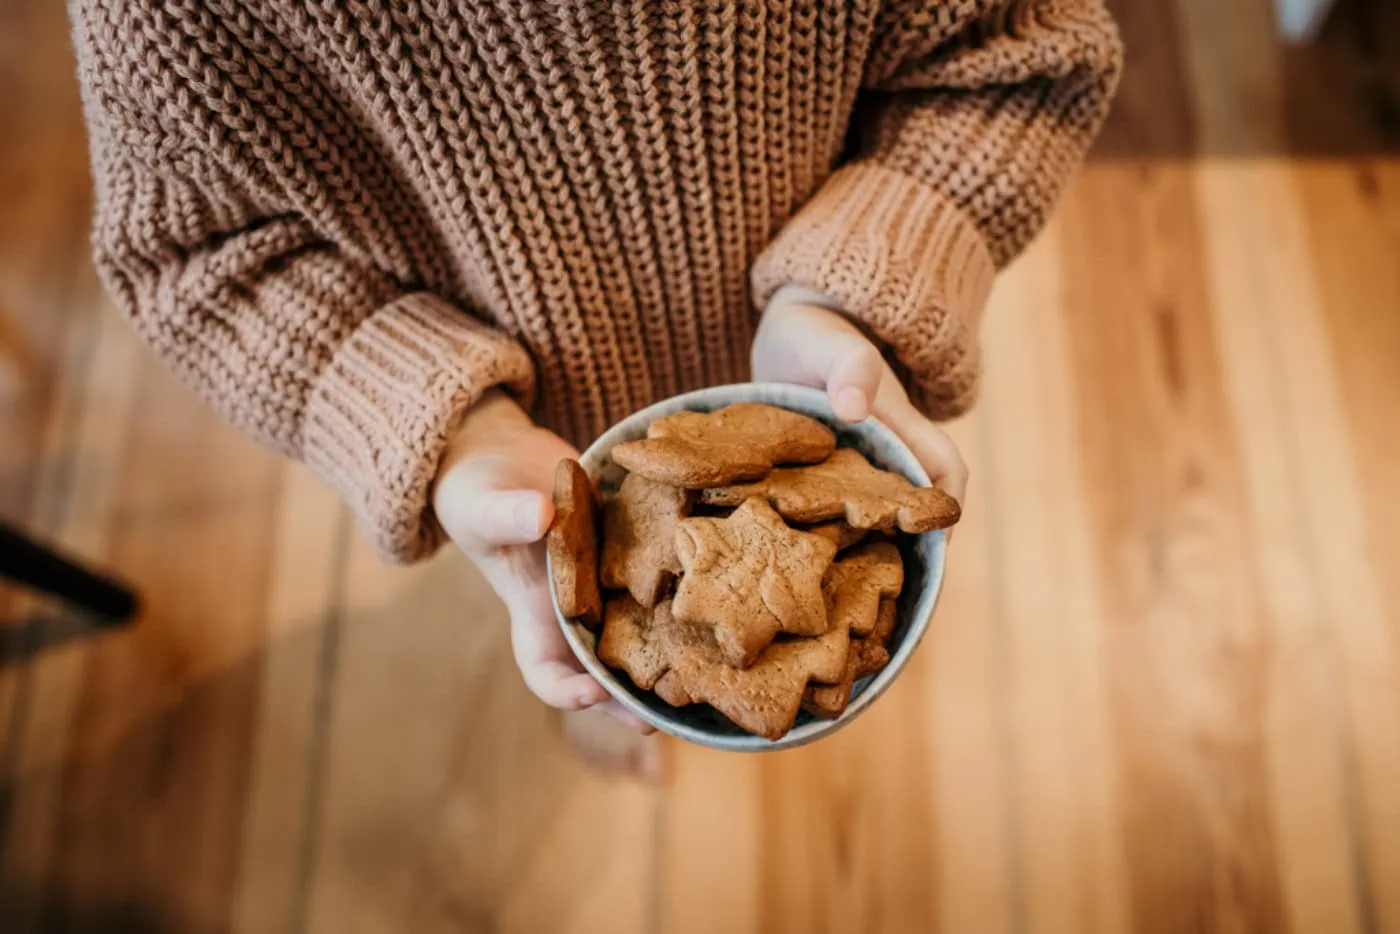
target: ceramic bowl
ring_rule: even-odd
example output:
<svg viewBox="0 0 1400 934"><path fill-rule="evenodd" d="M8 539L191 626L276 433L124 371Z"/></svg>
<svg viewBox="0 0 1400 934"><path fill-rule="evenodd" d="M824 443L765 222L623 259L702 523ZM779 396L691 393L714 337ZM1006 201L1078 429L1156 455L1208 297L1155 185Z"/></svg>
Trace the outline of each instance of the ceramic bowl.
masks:
<svg viewBox="0 0 1400 934"><path fill-rule="evenodd" d="M829 721L801 711L793 728L776 742L747 733L707 705L673 708L648 691L638 689L624 673L613 671L599 661L595 653L596 636L580 624L570 622L555 610L568 642L583 665L625 708L663 732L704 746L731 751L768 751L808 744L843 727L867 710L901 673L929 627L942 586L946 551L946 533L941 530L900 538L905 567L905 584L898 601L897 623L888 643L891 660L879 673L856 682L849 705L840 717ZM708 411L739 402L762 402L790 409L821 420L835 432L839 446L855 448L877 466L901 474L918 486L929 486L929 477L906 445L874 417L853 425L835 418L825 393L806 387L774 383L750 383L719 386L687 393L656 403L627 417L598 438L581 456L581 464L594 479L605 498L617 491L625 472L610 460L611 448L623 442L643 438L649 425L658 418L681 410Z"/></svg>

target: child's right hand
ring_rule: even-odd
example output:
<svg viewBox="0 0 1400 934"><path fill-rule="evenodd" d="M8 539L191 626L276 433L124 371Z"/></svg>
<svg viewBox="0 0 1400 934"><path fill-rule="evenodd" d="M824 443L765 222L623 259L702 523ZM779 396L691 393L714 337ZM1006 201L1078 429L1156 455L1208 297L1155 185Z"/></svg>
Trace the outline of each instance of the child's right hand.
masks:
<svg viewBox="0 0 1400 934"><path fill-rule="evenodd" d="M641 722L610 698L605 689L582 669L563 636L553 611L542 541L553 519L552 489L555 470L560 459L577 457L578 451L558 436L535 425L515 402L500 392L491 392L472 408L448 445L433 489L433 507L444 530L478 567L508 608L515 659L528 688L546 704L566 711L601 705L620 719L641 728Z"/></svg>

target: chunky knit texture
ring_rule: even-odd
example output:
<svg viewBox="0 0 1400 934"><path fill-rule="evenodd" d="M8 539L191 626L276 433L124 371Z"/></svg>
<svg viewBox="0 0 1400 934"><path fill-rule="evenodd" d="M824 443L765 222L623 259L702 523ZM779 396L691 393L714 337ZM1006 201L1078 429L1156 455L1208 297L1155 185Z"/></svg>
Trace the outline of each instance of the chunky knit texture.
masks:
<svg viewBox="0 0 1400 934"><path fill-rule="evenodd" d="M442 536L427 504L435 468L452 427L489 387L504 386L556 431L581 444L635 408L685 389L744 378L757 310L784 283L824 293L883 343L917 399L936 418L965 409L977 387L977 321L994 272L1033 236L1104 116L1121 65L1118 37L1099 0L823 0L816 2L641 0L73 0L74 34L91 137L97 203L94 238L98 267L119 303L157 353L238 425L278 450L302 458L344 494L384 553L408 561L432 551Z"/></svg>

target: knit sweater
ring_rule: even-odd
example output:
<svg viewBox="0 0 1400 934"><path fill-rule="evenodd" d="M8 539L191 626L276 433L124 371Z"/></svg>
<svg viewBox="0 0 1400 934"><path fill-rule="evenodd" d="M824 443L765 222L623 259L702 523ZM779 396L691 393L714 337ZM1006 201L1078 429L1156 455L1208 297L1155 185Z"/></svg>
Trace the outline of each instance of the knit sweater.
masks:
<svg viewBox="0 0 1400 934"><path fill-rule="evenodd" d="M437 463L453 428L488 388L503 387L563 436L581 444L633 409L684 390L744 378L758 313L774 290L788 282L824 294L878 341L921 407L934 418L955 415L971 402L978 377L977 322L993 276L1032 237L1102 121L1120 69L1120 43L1100 0L632 0L72 0L73 30L91 142L97 267L117 302L155 352L237 425L277 450L301 458L343 494L376 546L406 561L429 554L443 537L428 504Z"/></svg>

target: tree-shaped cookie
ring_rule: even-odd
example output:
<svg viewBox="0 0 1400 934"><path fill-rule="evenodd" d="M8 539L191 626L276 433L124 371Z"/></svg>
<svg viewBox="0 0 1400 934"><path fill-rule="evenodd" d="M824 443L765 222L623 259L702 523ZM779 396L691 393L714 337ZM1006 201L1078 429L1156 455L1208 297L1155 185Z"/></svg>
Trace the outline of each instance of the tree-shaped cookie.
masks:
<svg viewBox="0 0 1400 934"><path fill-rule="evenodd" d="M838 682L845 676L850 639L845 629L836 629L820 637L772 643L747 670L728 666L710 627L680 622L672 612L672 601L661 601L653 610L641 606L626 595L608 602L603 632L597 647L598 658L611 667L625 671L638 687L655 690L661 698L676 707L691 703L709 703L743 729L776 740L791 728L810 682Z"/></svg>
<svg viewBox="0 0 1400 934"><path fill-rule="evenodd" d="M894 624L895 599L902 589L904 576L901 556L896 546L888 542L874 542L857 547L828 569L823 586L831 627L847 629L851 635L851 645L842 679L834 686L809 686L803 706L819 716L835 717L845 710L853 681L877 670L889 659L883 644Z"/></svg>
<svg viewBox="0 0 1400 934"><path fill-rule="evenodd" d="M708 703L747 731L775 741L791 729L806 693L814 682L839 681L844 677L851 641L847 632L837 629L819 637L775 642L763 651L752 666L743 670L726 665L717 653L717 644L688 646L673 663L672 669L657 683L658 693L677 707L679 701Z"/></svg>
<svg viewBox="0 0 1400 934"><path fill-rule="evenodd" d="M829 629L821 582L834 556L837 544L826 537L790 529L770 506L758 499L747 500L726 519L693 517L679 522L676 533L676 550L684 572L677 587L672 610L679 620L711 625L725 661L734 667L748 667L779 632L819 636Z"/></svg>
<svg viewBox="0 0 1400 934"><path fill-rule="evenodd" d="M825 459L835 448L835 439L830 429L812 418L781 408L758 403L738 403L710 412L681 412L659 418L650 425L645 439L618 444L611 452L612 459L627 470L670 485L696 489L762 478L777 464L811 464Z"/></svg>
<svg viewBox="0 0 1400 934"><path fill-rule="evenodd" d="M838 553L859 543L866 537L868 530L854 528L842 519L800 527L803 531L829 538L837 544Z"/></svg>
<svg viewBox="0 0 1400 934"><path fill-rule="evenodd" d="M907 533L918 533L951 526L961 517L958 502L940 489L916 487L902 476L873 467L860 453L851 449L840 449L824 462L812 466L776 469L759 481L706 489L701 496L704 503L717 506L736 505L752 497L760 497L771 503L783 517L799 522L814 522L842 517L854 528L887 530L897 527Z"/></svg>
<svg viewBox="0 0 1400 934"><path fill-rule="evenodd" d="M827 604L829 625L847 627L855 635L866 635L873 629L881 601L897 597L903 586L904 575L902 559L898 549L893 543L880 541L862 545L853 549L844 557L830 566L823 580L823 591Z"/></svg>
<svg viewBox="0 0 1400 934"><path fill-rule="evenodd" d="M629 474L623 481L619 490L604 506L601 578L603 586L610 589L625 589L643 606L654 606L664 593L668 580L681 570L675 547L676 524L686 515L694 493L650 480L638 474Z"/></svg>
<svg viewBox="0 0 1400 934"><path fill-rule="evenodd" d="M881 601L873 629L868 636L851 638L845 670L841 679L834 684L808 684L802 706L811 713L824 718L833 719L840 716L848 706L855 681L879 671L887 664L890 658L885 642L893 631L897 618L896 603L892 600Z"/></svg>

